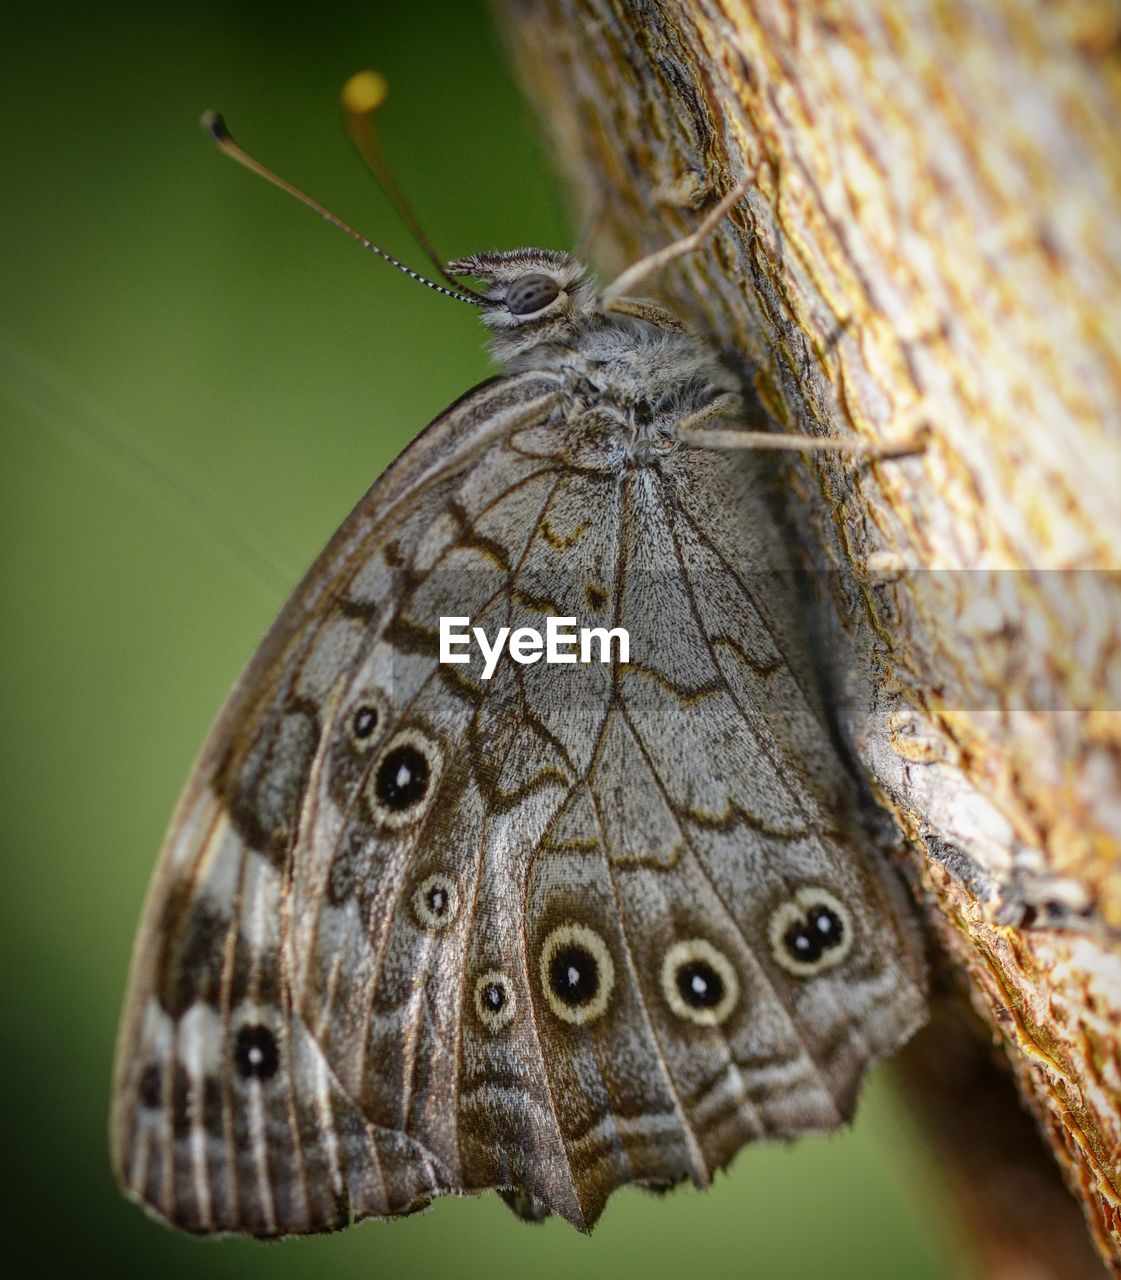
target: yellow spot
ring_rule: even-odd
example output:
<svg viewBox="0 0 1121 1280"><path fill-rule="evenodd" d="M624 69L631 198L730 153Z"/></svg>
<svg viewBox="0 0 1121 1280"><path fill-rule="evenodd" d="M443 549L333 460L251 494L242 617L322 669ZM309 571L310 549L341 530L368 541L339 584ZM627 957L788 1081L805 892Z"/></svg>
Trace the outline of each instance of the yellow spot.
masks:
<svg viewBox="0 0 1121 1280"><path fill-rule="evenodd" d="M388 92L388 81L379 73L370 69L353 74L344 84L341 95L342 105L348 114L357 115L370 114L379 108L386 99Z"/></svg>

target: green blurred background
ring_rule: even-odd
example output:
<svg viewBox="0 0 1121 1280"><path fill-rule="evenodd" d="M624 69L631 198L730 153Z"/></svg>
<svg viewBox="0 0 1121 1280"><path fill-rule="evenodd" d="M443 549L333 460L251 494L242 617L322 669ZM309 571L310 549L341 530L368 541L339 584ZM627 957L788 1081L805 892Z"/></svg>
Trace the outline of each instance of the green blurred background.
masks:
<svg viewBox="0 0 1121 1280"><path fill-rule="evenodd" d="M384 143L434 240L448 255L525 243L570 246L574 236L533 120L514 88L486 12L473 1L321 6L166 4L146 20L124 7L60 5L8 19L1 61L5 130L0 356L3 553L3 1108L7 1226L0 1261L20 1275L301 1276L611 1277L677 1275L810 1278L946 1275L946 1243L920 1207L935 1191L918 1136L882 1084L872 1086L853 1131L745 1153L707 1195L619 1193L592 1239L553 1221L538 1229L517 1222L494 1197L440 1202L428 1214L307 1241L198 1243L153 1223L117 1193L107 1163L105 1130L111 1054L132 935L165 823L213 714L295 579L370 482L423 424L488 370L477 314L415 286L216 153L196 126L203 108L219 107L248 147L400 255L424 265L350 150L339 122L336 91L350 71L373 64L389 75L392 96L380 119Z"/></svg>

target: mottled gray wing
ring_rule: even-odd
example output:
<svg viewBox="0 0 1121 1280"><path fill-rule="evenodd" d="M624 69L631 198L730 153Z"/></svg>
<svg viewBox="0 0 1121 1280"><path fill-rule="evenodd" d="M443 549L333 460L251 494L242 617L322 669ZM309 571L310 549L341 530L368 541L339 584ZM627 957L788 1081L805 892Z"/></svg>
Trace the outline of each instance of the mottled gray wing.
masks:
<svg viewBox="0 0 1121 1280"><path fill-rule="evenodd" d="M359 1217L410 1212L442 1192L500 1188L530 1217L550 1209L587 1228L619 1184L703 1183L750 1138L834 1127L849 1113L863 1072L922 1020L922 962L887 873L859 851L848 780L815 713L798 618L752 478L753 460L679 448L643 463L618 456L617 435L562 421L548 380L525 377L480 388L431 428L372 491L290 605L220 721L175 823L149 909L118 1066L114 1148L124 1184L164 1216L192 1230L274 1234L328 1229ZM493 677L435 660L439 616L465 616L489 632L564 617L630 631L630 663L501 664Z"/></svg>
<svg viewBox="0 0 1121 1280"><path fill-rule="evenodd" d="M448 409L392 464L347 519L293 594L231 694L197 762L178 806L151 884L133 955L129 992L117 1044L111 1125L112 1158L120 1180L128 1192L175 1224L196 1232L242 1231L265 1235L343 1226L351 1213L347 1143L336 1135L361 1121L299 1016L293 979L293 932L301 912L314 911L315 873L340 850L309 847L320 816L312 810L338 727L339 699L407 588L426 531L455 509L455 490L480 459L522 422L546 420L556 397L555 381L529 373L485 382Z"/></svg>

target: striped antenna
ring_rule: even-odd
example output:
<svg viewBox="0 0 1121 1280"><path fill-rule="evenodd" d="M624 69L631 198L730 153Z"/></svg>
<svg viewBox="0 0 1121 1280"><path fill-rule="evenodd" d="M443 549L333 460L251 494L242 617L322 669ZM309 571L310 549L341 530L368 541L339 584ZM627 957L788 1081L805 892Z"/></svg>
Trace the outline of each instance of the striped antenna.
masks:
<svg viewBox="0 0 1121 1280"><path fill-rule="evenodd" d="M388 97L388 82L378 71L366 70L352 75L343 86L341 100L347 132L357 152L413 236L416 242L439 273L457 289L465 289L454 277L449 276L444 262L436 252L398 182L381 147L373 116Z"/></svg>
<svg viewBox="0 0 1121 1280"><path fill-rule="evenodd" d="M334 213L252 157L232 137L222 117L217 112L209 111L202 116L201 124L222 151L243 166L271 183L317 213L327 221L348 235L365 248L376 254L411 278L439 293L465 303L478 306L486 305L485 300L479 296L461 289L452 289L431 280L409 267L362 235Z"/></svg>

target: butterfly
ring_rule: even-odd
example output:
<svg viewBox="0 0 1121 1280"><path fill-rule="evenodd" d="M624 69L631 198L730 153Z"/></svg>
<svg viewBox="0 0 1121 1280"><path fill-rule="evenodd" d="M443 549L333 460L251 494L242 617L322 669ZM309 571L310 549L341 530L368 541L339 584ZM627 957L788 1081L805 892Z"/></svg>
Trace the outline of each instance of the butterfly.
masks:
<svg viewBox="0 0 1121 1280"><path fill-rule="evenodd" d="M188 1232L273 1236L331 1230L362 1218L411 1214L439 1195L496 1189L524 1219L556 1214L588 1231L618 1186L704 1185L750 1141L836 1127L849 1117L868 1067L900 1046L926 1017L920 942L899 888L862 835L855 784L830 737L802 603L752 444L775 443L733 426L744 410L739 387L709 349L664 307L629 296L636 282L713 234L745 194L741 183L688 236L602 288L570 254L537 249L482 253L439 266L449 284L418 280L479 307L503 373L468 392L425 429L361 499L288 601L230 696L197 762L169 830L138 934L116 1061L111 1136L113 1163L128 1195ZM553 619L629 636L627 662L548 655L516 638ZM510 638L510 650L487 674L479 657L441 661L441 624L452 618ZM225 150L292 191L234 144L218 117L207 124Z"/></svg>

